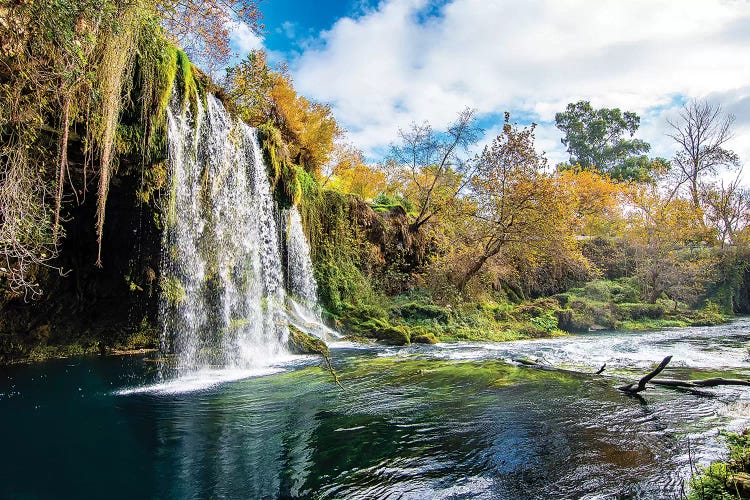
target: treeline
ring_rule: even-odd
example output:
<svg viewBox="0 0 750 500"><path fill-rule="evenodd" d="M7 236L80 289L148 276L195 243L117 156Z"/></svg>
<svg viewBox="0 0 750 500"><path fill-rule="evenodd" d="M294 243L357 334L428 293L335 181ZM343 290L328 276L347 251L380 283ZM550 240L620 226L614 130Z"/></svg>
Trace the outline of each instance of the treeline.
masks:
<svg viewBox="0 0 750 500"><path fill-rule="evenodd" d="M283 144L271 154L305 171L301 176L290 175L281 185L305 184L304 195L298 196L313 251L324 303L333 318L350 331L366 333L373 319L407 327L410 321L397 313L403 304L445 309L453 313L419 313L458 317L467 304L492 307L526 302L563 294L600 299L597 307L560 297L562 313L551 328L631 325L638 319L662 319L665 315L704 310L694 318L696 323L714 322L719 315L748 310L744 278L748 260L748 190L739 184L739 157L726 147L732 136L733 118L714 105L699 101L688 102L674 121L665 124L665 131L675 142L677 153L672 159L649 156L650 145L637 137L640 120L637 114L616 109L595 109L586 101L571 103L555 117L570 156L569 161L552 167L535 146L535 125L518 126L506 112L501 134L476 153L482 135L474 110L463 110L448 128L436 131L429 123L414 123L400 131L382 164L367 163L332 117L329 108L297 96L285 67L270 68L262 51L253 53L229 74L227 88L248 122L279 128ZM346 197L353 195L368 201L370 212ZM346 248L330 253L331 238ZM337 223L321 224L320 219L349 219ZM618 304L650 304L655 307L622 307Z"/></svg>
<svg viewBox="0 0 750 500"><path fill-rule="evenodd" d="M53 288L51 276L71 272L76 291L64 290L80 304L100 295L103 285L85 290L90 266L126 262L109 273L132 293L158 297L158 254L136 257L124 251L122 226L137 225L138 235L157 247L167 193L166 108L175 91L189 107L207 91L216 92L230 111L258 129L278 204L298 204L312 249L322 302L333 322L353 333L381 332L463 338L479 329L496 332L498 340L532 325L532 333L617 325L640 315L659 319L667 312L698 310L744 311L748 304L744 283L748 251L748 193L739 183L716 180L715 174L738 171L739 159L726 145L732 136L732 118L706 102L689 102L666 130L679 150L671 160L648 156L650 145L636 137L640 120L636 113L594 108L587 102L572 103L555 117L571 158L553 167L535 148L535 125L518 126L506 112L501 133L482 149L475 110L463 110L447 129L437 130L427 123L414 123L399 131L387 159L372 165L349 140L328 106L298 95L286 66L271 67L263 51L253 51L214 82L189 61L213 71L231 58L227 33L232 23L241 22L261 31L256 2L231 0L55 0L28 0L0 5L0 137L0 290L3 304L38 299ZM79 235L83 223L93 231L96 249L89 255L90 235ZM106 205L113 186L120 192L116 209ZM659 306L651 309L626 305L640 303ZM107 255L107 224L113 246Z"/></svg>

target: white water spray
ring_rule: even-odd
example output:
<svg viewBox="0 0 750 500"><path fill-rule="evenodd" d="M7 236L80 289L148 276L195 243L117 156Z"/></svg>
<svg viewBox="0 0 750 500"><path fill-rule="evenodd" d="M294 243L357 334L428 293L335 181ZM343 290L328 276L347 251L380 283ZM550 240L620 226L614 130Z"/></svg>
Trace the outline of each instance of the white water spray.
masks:
<svg viewBox="0 0 750 500"><path fill-rule="evenodd" d="M300 213L296 207L292 207L285 212L286 230L287 266L287 278L289 295L287 299L289 320L295 327L325 340L339 339L341 335L325 326L322 320L318 297L317 285L314 275L309 244L303 229Z"/></svg>
<svg viewBox="0 0 750 500"><path fill-rule="evenodd" d="M178 364L178 375L183 376L209 368L242 370L266 365L285 354L288 331L284 310L285 301L279 243L270 188L255 131L243 123L232 119L217 99L209 95L206 110L199 103L196 117L170 109L168 113L169 164L172 185L164 241L162 315L164 319L163 348L174 350Z"/></svg>

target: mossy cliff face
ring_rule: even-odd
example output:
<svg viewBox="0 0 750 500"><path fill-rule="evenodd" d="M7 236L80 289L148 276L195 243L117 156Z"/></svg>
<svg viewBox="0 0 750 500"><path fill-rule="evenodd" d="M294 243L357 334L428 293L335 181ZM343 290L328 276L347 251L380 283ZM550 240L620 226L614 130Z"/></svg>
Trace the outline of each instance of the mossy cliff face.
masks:
<svg viewBox="0 0 750 500"><path fill-rule="evenodd" d="M157 347L160 329L157 316L160 288L161 241L166 218L162 215L169 196L167 161L166 110L173 95L195 110L198 99L204 99L210 81L192 66L183 52L166 43L156 26L152 37L141 36L131 81L123 87L129 92L119 116L114 144L114 169L108 190L102 239L101 268L94 265L98 257L96 226L97 214L97 198L92 190L98 172L91 167L91 151L85 141L85 134L71 134L67 147L69 178L76 192L66 195L61 211L62 233L59 255L49 267L39 266L32 271L44 294L33 301L7 293L0 303L0 363L26 358L35 359L74 354L107 352L111 349ZM82 122L77 127L83 131L88 123ZM41 156L37 161L55 161Z"/></svg>

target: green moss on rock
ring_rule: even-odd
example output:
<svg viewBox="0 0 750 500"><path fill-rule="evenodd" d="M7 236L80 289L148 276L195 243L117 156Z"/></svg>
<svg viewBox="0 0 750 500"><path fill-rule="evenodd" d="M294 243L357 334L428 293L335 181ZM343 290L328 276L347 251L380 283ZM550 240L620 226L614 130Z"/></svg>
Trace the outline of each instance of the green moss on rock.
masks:
<svg viewBox="0 0 750 500"><path fill-rule="evenodd" d="M295 354L319 354L327 358L330 354L328 346L320 339L304 332L292 325L289 325L289 333L288 346L290 351Z"/></svg>

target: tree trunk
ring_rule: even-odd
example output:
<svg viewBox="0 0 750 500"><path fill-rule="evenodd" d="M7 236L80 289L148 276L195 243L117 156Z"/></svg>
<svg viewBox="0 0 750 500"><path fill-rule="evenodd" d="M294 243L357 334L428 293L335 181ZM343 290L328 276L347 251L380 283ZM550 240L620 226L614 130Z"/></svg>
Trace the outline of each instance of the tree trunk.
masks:
<svg viewBox="0 0 750 500"><path fill-rule="evenodd" d="M489 258L498 252L490 254L484 254L470 266L470 267L459 279L456 284L459 291L462 291L466 286L469 280L475 275L479 272Z"/></svg>

